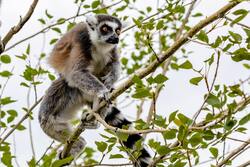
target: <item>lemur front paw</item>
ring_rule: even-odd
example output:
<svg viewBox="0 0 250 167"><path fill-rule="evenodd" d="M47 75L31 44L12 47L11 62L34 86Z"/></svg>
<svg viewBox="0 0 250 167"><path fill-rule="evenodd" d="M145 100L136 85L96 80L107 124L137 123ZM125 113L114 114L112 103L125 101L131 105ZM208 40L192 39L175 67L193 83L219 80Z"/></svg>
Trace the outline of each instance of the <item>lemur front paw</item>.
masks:
<svg viewBox="0 0 250 167"><path fill-rule="evenodd" d="M89 129L94 129L99 128L100 125L98 121L96 120L94 115L90 112L84 112L82 115L81 119L82 125L83 123L84 128Z"/></svg>
<svg viewBox="0 0 250 167"><path fill-rule="evenodd" d="M99 102L103 100L107 102L109 104L107 105L112 104L111 100L110 99L110 90L107 89L107 90L100 92L100 94L98 94L98 96Z"/></svg>
<svg viewBox="0 0 250 167"><path fill-rule="evenodd" d="M110 90L111 90L113 86L114 81L113 80L113 76L112 78L111 73L108 73L108 74L102 77L101 78L101 79L103 83L109 91Z"/></svg>

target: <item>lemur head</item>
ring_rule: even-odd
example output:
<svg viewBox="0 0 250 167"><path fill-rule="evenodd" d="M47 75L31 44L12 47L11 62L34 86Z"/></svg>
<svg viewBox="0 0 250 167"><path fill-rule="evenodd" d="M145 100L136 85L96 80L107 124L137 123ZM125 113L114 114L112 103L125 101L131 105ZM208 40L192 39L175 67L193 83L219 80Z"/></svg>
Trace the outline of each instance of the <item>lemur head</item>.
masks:
<svg viewBox="0 0 250 167"><path fill-rule="evenodd" d="M117 18L109 15L99 14L100 15L91 16L87 16L86 21L86 22L88 26L89 36L90 34L91 41L93 44L104 45L114 45L118 43L119 41L119 36L121 31L122 25L121 21Z"/></svg>

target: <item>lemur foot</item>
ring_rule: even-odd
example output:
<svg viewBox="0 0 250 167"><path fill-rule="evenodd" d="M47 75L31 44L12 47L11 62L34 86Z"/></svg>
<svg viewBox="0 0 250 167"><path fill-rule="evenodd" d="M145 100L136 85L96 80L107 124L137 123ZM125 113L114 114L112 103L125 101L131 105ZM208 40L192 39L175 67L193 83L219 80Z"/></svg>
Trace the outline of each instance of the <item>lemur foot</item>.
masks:
<svg viewBox="0 0 250 167"><path fill-rule="evenodd" d="M96 120L94 115L90 112L85 112L82 114L81 121L83 125L86 129L96 129L100 127L100 123Z"/></svg>

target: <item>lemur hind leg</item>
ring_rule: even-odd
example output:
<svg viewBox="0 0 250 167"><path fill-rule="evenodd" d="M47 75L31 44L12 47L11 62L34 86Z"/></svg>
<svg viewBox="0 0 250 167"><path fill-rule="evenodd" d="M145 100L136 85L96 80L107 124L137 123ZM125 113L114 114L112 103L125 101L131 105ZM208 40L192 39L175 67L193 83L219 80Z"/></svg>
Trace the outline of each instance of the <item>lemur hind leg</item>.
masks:
<svg viewBox="0 0 250 167"><path fill-rule="evenodd" d="M40 107L39 115L39 119L40 125L43 130L47 135L56 140L60 142L65 143L68 139L73 133L73 125L71 124L71 120L77 117L77 111L81 108L84 103L81 92L75 88L69 87L67 83L63 78L58 78L60 79L55 80L49 88L44 98ZM85 140L80 137L73 145L72 150L71 148L70 154L74 157L79 154L86 144Z"/></svg>
<svg viewBox="0 0 250 167"><path fill-rule="evenodd" d="M69 138L73 133L73 129L71 124L67 122L61 120L52 116L45 122L46 121L41 122L41 126L45 133L52 138L62 143L66 143ZM79 137L74 143L70 151L70 155L71 155L74 157L76 157L84 148L86 144L86 142L83 137ZM60 156L59 154L59 158L61 158Z"/></svg>

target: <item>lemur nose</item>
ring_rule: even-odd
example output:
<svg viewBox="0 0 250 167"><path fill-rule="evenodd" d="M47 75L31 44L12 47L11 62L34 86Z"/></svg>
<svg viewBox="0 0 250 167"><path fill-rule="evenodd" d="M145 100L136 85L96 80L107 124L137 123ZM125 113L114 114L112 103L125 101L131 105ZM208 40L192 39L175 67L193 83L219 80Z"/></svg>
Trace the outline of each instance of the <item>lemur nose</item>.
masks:
<svg viewBox="0 0 250 167"><path fill-rule="evenodd" d="M116 44L120 41L119 40L118 36L114 35L110 37L107 41L107 42L112 44Z"/></svg>

